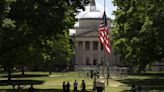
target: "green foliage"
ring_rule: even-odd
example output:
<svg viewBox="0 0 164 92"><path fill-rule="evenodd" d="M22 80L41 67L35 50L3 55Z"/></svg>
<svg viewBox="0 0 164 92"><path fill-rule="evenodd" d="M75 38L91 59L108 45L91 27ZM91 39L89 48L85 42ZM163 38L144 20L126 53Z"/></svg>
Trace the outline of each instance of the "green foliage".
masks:
<svg viewBox="0 0 164 92"><path fill-rule="evenodd" d="M70 46L69 35L67 31L66 30L64 35L57 35L59 36L57 37L61 39L56 39L55 38L50 41L51 40L47 40L46 43L50 46L46 47L45 46L44 53L42 54L43 56L44 62L50 66L48 67L54 70L60 69L61 70L66 69L63 67L67 67L65 66L69 65L72 51Z"/></svg>
<svg viewBox="0 0 164 92"><path fill-rule="evenodd" d="M80 1L82 0L26 0L0 0L0 64L4 67L9 65L20 67L28 66L31 64L37 67L42 64L46 56L50 58L49 59L45 61L66 62L70 61L70 47L68 31L69 28L73 27L74 24L76 20L75 18L76 14L78 11L78 9L84 9L84 5L87 4L88 0ZM9 66L9 69L13 67Z"/></svg>
<svg viewBox="0 0 164 92"><path fill-rule="evenodd" d="M160 15L164 13L163 6L164 8L164 2L163 0L159 0L158 2L155 0L146 0L142 1L138 0L128 0L122 1L118 0L114 0L114 4L118 7L116 11L114 12L116 16L115 23L114 22L115 27L113 31L112 37L113 45L115 52L121 54L121 58L122 62L124 62L125 65L134 66L138 67L138 71L143 71L145 67L149 64L151 65L153 63L157 61L160 61L162 53L163 47L161 43L163 43L163 38L159 35L162 33L164 24L162 20L164 19L163 15Z"/></svg>

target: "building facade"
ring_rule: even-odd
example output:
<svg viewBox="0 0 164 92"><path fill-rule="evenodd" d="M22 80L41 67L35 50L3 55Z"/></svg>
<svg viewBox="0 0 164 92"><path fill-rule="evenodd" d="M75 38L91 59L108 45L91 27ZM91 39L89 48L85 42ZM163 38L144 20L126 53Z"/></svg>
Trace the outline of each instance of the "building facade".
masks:
<svg viewBox="0 0 164 92"><path fill-rule="evenodd" d="M83 12L82 12L78 18L78 24L75 28L76 32L74 36L75 46L75 64L77 67L82 66L103 66L109 64L109 66L114 66L119 64L120 60L119 61L119 56L114 55L113 51L111 49L111 54L109 54L105 53L103 45L100 43L98 37L99 37L98 32L98 30L99 22L103 15L103 11L100 11L96 10L95 0L91 0L90 6L90 9ZM109 17L107 17L108 19L108 24L110 24L109 21ZM111 33L111 30L110 31Z"/></svg>

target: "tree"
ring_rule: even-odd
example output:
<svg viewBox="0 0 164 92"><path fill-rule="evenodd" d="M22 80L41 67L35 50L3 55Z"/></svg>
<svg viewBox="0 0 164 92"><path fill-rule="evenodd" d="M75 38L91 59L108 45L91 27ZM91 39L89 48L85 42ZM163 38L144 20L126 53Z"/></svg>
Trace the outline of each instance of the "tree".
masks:
<svg viewBox="0 0 164 92"><path fill-rule="evenodd" d="M72 51L70 46L69 35L68 30L67 32L66 30L64 35L57 35L59 36L57 37L61 39L53 39L52 41L47 41L46 43L50 46L46 47L45 48L45 52L43 54L44 60L46 64L49 68L49 71L51 75L51 71L54 70L59 70L57 71L61 70L59 71L66 69L64 68L68 66L66 65L69 65Z"/></svg>
<svg viewBox="0 0 164 92"><path fill-rule="evenodd" d="M138 67L138 72L144 71L145 67L154 63L155 62L160 61L162 53L163 48L159 41L163 41L159 37L159 33L162 32L163 28L163 21L160 20L164 19L164 18L162 14L164 13L163 7L164 1L160 0L157 3L156 0L146 0L142 1L138 0L128 0L122 1L118 0L114 0L114 4L118 7L116 11L114 12L116 16L113 33L112 36L113 45L115 52L121 54L121 59L124 64L133 67L133 66Z"/></svg>
<svg viewBox="0 0 164 92"><path fill-rule="evenodd" d="M11 80L11 71L14 66L15 63L14 63L16 60L15 55L16 57L15 53L15 49L10 50L10 52L5 51L7 52L3 52L8 49L5 49L11 46L13 46L13 45L14 43L12 42L15 42L14 39L16 36L14 28L15 28L15 21L11 20L12 19L7 18L7 15L9 11L9 2L4 1L6 0L1 0L0 3L0 26L1 24L0 29L0 52L2 52L4 53L0 54L0 62L1 66L3 66L6 72L7 70L8 74L8 80ZM9 43L11 44L7 44ZM13 43L12 45L11 43Z"/></svg>
<svg viewBox="0 0 164 92"><path fill-rule="evenodd" d="M22 46L17 49L20 49L16 51L16 62L15 66L20 69L21 69L22 75L24 75L25 69L25 67L31 66L31 64L32 66L34 59L36 63L37 62L40 66L40 63L36 61L39 61L36 59L42 58L37 56L41 53L36 52L34 49L35 48L31 48L33 47L29 45L25 45L23 46ZM41 60L40 61L41 63Z"/></svg>
<svg viewBox="0 0 164 92"><path fill-rule="evenodd" d="M28 58L31 58L27 54L37 55L37 57L33 57L31 61L38 60L42 60L43 58L42 53L43 55L46 48L54 49L48 44L46 43L49 41L53 41L53 39L61 39L57 36L60 35L65 35L65 30L69 31L67 30L73 26L76 20L75 18L76 14L78 11L78 9L84 8L84 6L87 2L87 0L82 0L84 1L78 0L31 0L1 0L0 3L0 13L2 13L0 16L0 37L1 35L0 42L1 42L0 49L0 63L4 66L9 66L7 67L11 69L8 69L11 74L12 67L7 65L17 66L21 66L22 67L26 65ZM57 54L61 54L66 52L61 52ZM53 56L50 57L54 58ZM31 48L32 50L29 49ZM17 64L15 63L18 62Z"/></svg>

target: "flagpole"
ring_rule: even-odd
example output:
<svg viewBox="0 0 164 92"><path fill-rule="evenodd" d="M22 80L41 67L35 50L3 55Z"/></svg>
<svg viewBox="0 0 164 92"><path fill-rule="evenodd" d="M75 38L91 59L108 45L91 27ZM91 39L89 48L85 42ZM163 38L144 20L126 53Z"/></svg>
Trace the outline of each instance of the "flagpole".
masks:
<svg viewBox="0 0 164 92"><path fill-rule="evenodd" d="M106 55L107 68L107 84L108 86L109 76L109 64L108 59L108 55Z"/></svg>
<svg viewBox="0 0 164 92"><path fill-rule="evenodd" d="M106 4L106 0L104 0L104 10L105 12Z"/></svg>
<svg viewBox="0 0 164 92"><path fill-rule="evenodd" d="M107 68L106 66L107 77L106 75L107 80L107 84L108 86L109 73L109 64L108 59L108 55L107 54L109 53L105 53L105 59ZM106 0L104 0L104 11L105 13L106 5Z"/></svg>

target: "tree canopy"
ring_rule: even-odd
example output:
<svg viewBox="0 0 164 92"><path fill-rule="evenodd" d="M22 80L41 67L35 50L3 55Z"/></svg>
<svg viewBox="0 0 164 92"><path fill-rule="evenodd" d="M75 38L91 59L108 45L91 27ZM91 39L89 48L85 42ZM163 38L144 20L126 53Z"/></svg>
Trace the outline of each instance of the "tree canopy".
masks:
<svg viewBox="0 0 164 92"><path fill-rule="evenodd" d="M112 35L113 47L116 53L119 53L121 56L121 61L126 65L133 67L133 66L138 67L138 72L143 71L147 65L152 65L153 63L161 60L163 52L163 46L164 48L163 42L164 44L163 39L161 33L162 35L164 30L163 28L164 24L163 19L164 21L164 9L163 11L164 5L164 1L162 0L157 0L159 1L153 0L123 0L125 1L119 0L114 0L114 5L117 6L117 10L114 13L116 16L113 33Z"/></svg>
<svg viewBox="0 0 164 92"><path fill-rule="evenodd" d="M44 61L46 55L52 57L51 60L55 60L53 58L57 59L59 55L62 55L63 57L61 61L68 61L70 57L69 38L68 29L73 27L76 20L75 17L78 12L78 9L84 9L85 4L87 4L89 0L34 0L0 0L0 64L9 72L9 76L13 66L25 67L24 66L29 64L30 62L37 61ZM64 48L57 49L57 48L60 46Z"/></svg>

